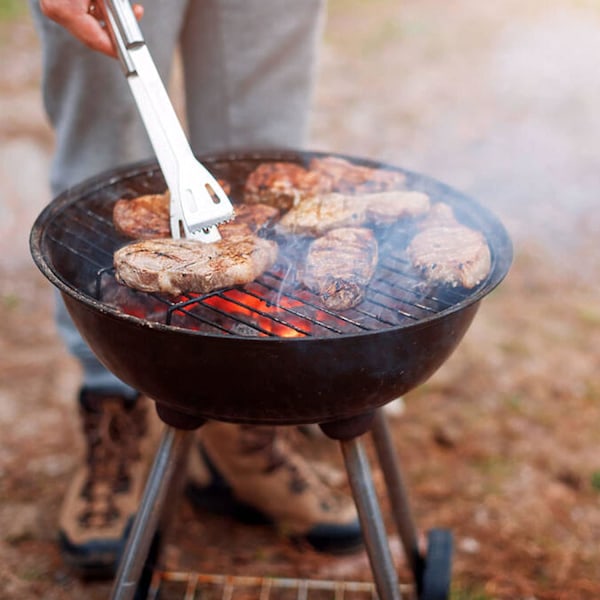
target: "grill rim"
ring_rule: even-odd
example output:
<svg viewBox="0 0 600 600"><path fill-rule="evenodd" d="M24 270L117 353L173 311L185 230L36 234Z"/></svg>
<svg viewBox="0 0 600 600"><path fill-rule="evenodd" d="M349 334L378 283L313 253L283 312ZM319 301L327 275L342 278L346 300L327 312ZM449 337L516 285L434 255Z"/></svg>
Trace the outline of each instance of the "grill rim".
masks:
<svg viewBox="0 0 600 600"><path fill-rule="evenodd" d="M342 333L333 336L311 335L296 337L283 337L277 336L261 337L247 336L230 333L223 334L199 331L146 319L125 313L83 292L66 280L49 260L48 252L44 252L44 241L48 226L56 216L83 197L92 195L124 180L146 174L154 176L160 171L157 161L148 159L105 171L84 181L60 194L45 207L35 221L30 234L30 249L34 262L48 280L61 291L90 308L114 319L142 327L209 339L255 342L307 343L344 338L349 340L384 332L415 330L429 326L434 322L477 303L499 285L507 274L513 259L513 246L504 226L493 213L473 199L459 191L431 177L380 161L345 154L315 151L273 150L244 150L200 156L200 160L210 168L211 163L242 161L286 161L303 164L312 158L336 157L345 159L362 166L392 170L405 174L408 181L415 180L426 184L443 196L442 201L451 196L474 209L474 214L493 230L494 241L486 237L492 253L492 269L485 281L463 299L440 311L411 323L386 326L376 330Z"/></svg>

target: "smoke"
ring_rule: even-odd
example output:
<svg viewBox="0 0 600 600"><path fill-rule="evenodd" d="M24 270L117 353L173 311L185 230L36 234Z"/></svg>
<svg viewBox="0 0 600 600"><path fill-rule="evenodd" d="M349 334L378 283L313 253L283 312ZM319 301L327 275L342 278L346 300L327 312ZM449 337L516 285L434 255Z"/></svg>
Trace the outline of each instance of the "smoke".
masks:
<svg viewBox="0 0 600 600"><path fill-rule="evenodd" d="M345 48L330 46L325 65L316 125L317 141L327 149L378 158L433 177L459 189L494 211L507 227L518 249L530 244L546 253L564 269L578 265L585 274L592 263L600 261L599 253L587 250L600 235L599 191L600 180L600 12L572 4L557 10L556 3L537 4L537 10L519 9L515 3L497 4L480 3L472 10L437 18L433 12L424 10L425 34L388 40L384 51L378 52L379 67L357 65L355 77L345 84L346 69ZM330 107L348 106L342 123ZM361 77L370 83L356 91L348 87Z"/></svg>
<svg viewBox="0 0 600 600"><path fill-rule="evenodd" d="M488 81L495 96L503 122L480 147L481 161L492 166L493 176L480 184L480 192L510 219L511 228L518 240L537 240L558 259L562 257L572 266L572 257L588 239L597 238L600 231L600 214L598 210L600 189L600 71L598 60L600 53L600 20L586 13L563 12L549 15L533 24L522 24L508 27L499 38L489 64ZM584 260L594 260L594 256L583 256Z"/></svg>

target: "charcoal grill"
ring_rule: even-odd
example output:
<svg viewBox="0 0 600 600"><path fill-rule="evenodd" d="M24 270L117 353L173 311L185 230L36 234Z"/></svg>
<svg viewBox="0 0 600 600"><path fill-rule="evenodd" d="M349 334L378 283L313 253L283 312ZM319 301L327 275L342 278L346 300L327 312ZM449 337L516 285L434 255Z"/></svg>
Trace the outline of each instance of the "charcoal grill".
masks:
<svg viewBox="0 0 600 600"><path fill-rule="evenodd" d="M420 599L442 598L448 589L449 538L444 531L433 532L426 557L421 552L386 422L380 407L425 381L452 353L469 327L482 299L501 282L512 260L511 242L499 221L476 202L431 178L364 159L343 157L358 165L404 172L407 188L427 192L434 201L450 203L460 221L484 233L490 247L493 263L487 278L472 290L427 285L406 259L404 249L411 233L400 228L377 232L380 249L379 265L362 304L340 314L326 309L318 297L295 283L299 252L282 238L278 264L251 284L203 296L191 295L174 299L164 295L136 293L117 284L112 269L112 253L128 240L114 230L111 210L117 198L162 192L166 186L156 162L135 164L99 176L57 197L39 216L31 232L31 251L38 268L59 289L76 326L99 358L118 377L155 400L158 414L167 426L114 588L114 598L131 598L164 505L164 497L187 445L188 433L210 419L242 423L287 425L317 422L328 436L340 441L361 522L377 590L383 600L401 598L360 436L371 430L399 529L414 575ZM246 176L262 162L287 161L305 165L323 154L289 151L229 153L200 159L215 175L231 183L233 199L241 198Z"/></svg>

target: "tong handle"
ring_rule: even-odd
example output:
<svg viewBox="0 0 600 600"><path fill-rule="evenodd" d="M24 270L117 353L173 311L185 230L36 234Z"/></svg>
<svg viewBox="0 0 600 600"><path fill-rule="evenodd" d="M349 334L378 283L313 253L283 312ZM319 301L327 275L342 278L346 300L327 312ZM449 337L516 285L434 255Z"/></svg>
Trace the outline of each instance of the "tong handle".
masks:
<svg viewBox="0 0 600 600"><path fill-rule="evenodd" d="M119 58L167 184L171 194L170 211L172 236L177 239L182 235L207 242L220 240L217 224L231 217L233 210L231 203L220 187L219 183L195 157L159 73L149 52L129 0L105 0L106 13L111 35Z"/></svg>
<svg viewBox="0 0 600 600"><path fill-rule="evenodd" d="M136 72L135 66L129 54L129 50L146 44L129 0L105 0L107 17L109 21L109 30L115 44L119 60L126 76L134 75Z"/></svg>
<svg viewBox="0 0 600 600"><path fill-rule="evenodd" d="M153 146L165 175L174 173L177 169L177 160L187 160L193 157L193 154L170 99L150 54L129 0L104 0L111 35L115 43L119 60L133 93ZM168 181L168 185L174 185L175 181ZM167 160L171 164L170 169L166 164Z"/></svg>

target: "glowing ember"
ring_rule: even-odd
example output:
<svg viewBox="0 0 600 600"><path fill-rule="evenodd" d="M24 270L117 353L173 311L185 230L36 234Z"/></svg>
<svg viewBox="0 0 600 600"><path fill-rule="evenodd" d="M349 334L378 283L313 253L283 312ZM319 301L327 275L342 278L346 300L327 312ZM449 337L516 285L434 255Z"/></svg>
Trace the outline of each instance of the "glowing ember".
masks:
<svg viewBox="0 0 600 600"><path fill-rule="evenodd" d="M302 337L308 333L303 319L290 316L289 309L302 306L301 302L282 297L277 305L272 304L264 300L235 289L226 292L221 296L213 296L204 300L204 303L220 310L235 318L248 317L252 325L265 333L282 337Z"/></svg>

